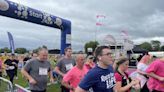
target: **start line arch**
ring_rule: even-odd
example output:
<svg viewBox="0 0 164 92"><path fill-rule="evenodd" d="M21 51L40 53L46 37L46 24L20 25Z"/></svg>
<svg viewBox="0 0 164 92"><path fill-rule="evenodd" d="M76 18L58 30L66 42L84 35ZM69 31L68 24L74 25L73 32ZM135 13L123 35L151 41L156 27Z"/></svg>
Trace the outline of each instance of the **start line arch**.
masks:
<svg viewBox="0 0 164 92"><path fill-rule="evenodd" d="M50 14L48 14L44 12L38 11L40 10L33 9L29 7L6 0L0 0L0 15L12 18L21 20L34 23L37 24L51 27L56 28L61 30L61 45L60 50L61 48L60 54L64 54L64 49L69 46L71 46L71 22L68 20L63 19L59 17L54 16Z"/></svg>

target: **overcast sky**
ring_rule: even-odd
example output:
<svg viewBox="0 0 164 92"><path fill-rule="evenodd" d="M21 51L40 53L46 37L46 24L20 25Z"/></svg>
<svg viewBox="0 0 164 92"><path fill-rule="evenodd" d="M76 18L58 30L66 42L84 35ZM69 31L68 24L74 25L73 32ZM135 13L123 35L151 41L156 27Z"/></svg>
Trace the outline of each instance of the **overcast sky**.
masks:
<svg viewBox="0 0 164 92"><path fill-rule="evenodd" d="M142 43L143 41L158 40L162 42L160 43L164 43L164 8L163 3L164 5L164 0L10 0L16 2L35 9L49 13L53 15L58 16L71 21L72 23L72 46L74 50L83 50L84 44L89 41L98 40L101 44L101 42L107 34L113 35L119 41L121 38L120 34L121 30L126 30L129 35L131 40L136 44ZM31 23L0 16L0 47L9 47L7 32L11 32L14 38L16 48L20 47L24 47L30 49L34 49L45 44L48 48L52 49L56 48L60 49L60 30ZM96 21L98 21L104 24L101 26L96 26ZM103 15L106 17L97 19L96 16L98 15ZM95 33L97 33L96 35L95 37Z"/></svg>

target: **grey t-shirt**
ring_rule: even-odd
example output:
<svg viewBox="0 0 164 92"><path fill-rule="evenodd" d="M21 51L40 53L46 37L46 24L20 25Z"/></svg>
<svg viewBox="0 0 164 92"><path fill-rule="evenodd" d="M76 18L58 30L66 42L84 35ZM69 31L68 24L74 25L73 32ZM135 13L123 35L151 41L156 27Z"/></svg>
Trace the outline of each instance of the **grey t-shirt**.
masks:
<svg viewBox="0 0 164 92"><path fill-rule="evenodd" d="M62 73L66 74L75 64L75 60L73 59L61 58L63 59L61 59L58 61L56 66L60 68L59 69Z"/></svg>
<svg viewBox="0 0 164 92"><path fill-rule="evenodd" d="M32 78L34 78L37 82L38 83L34 85L30 84L30 90L34 90L41 91L46 89L47 85L48 77L47 79L48 73L51 69L51 66L49 61L40 61L37 59L33 59L29 60L29 61L24 67L24 68L29 74L30 76L31 74Z"/></svg>

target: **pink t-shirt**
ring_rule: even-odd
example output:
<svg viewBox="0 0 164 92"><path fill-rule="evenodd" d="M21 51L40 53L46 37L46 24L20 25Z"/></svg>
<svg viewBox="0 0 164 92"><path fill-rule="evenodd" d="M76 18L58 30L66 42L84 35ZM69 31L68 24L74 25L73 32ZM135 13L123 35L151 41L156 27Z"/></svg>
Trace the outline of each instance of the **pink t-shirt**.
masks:
<svg viewBox="0 0 164 92"><path fill-rule="evenodd" d="M95 67L95 64L93 62L92 67L88 64L84 64L84 68L88 69L87 70L87 72L91 69Z"/></svg>
<svg viewBox="0 0 164 92"><path fill-rule="evenodd" d="M0 58L0 73L2 70L2 60Z"/></svg>
<svg viewBox="0 0 164 92"><path fill-rule="evenodd" d="M157 75L163 77L164 77L164 61L162 61L159 59L156 60L150 64L146 71L148 73L152 72ZM164 82L162 82L152 77L150 77L148 81L148 88L151 90L156 90L164 92Z"/></svg>
<svg viewBox="0 0 164 92"><path fill-rule="evenodd" d="M68 72L64 77L63 80L65 82L69 82L72 87L75 88L77 87L80 82L83 78L85 74L86 74L88 70L84 67L83 68L81 71L78 67L77 69L77 66L75 66L69 71ZM71 89L70 92L72 92Z"/></svg>

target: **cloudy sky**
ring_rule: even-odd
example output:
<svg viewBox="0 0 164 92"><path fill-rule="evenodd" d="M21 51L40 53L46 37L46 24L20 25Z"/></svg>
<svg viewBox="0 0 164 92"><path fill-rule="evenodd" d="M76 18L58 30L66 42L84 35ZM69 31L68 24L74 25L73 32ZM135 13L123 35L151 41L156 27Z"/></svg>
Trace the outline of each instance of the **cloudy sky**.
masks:
<svg viewBox="0 0 164 92"><path fill-rule="evenodd" d="M136 44L142 43L143 41L158 40L162 42L160 43L164 43L164 8L163 3L164 5L164 0L10 0L16 2L35 9L49 13L53 15L58 16L71 21L72 23L72 46L74 50L83 50L84 44L89 41L97 40L101 43L107 34L114 35L115 39L120 40L121 38L120 34L121 30L126 30L128 33L130 39ZM8 39L6 31L11 32L14 38L15 42L15 47L24 47L30 49L34 49L45 44L48 48L52 49L56 48L60 48L60 30L31 23L0 16L0 48L5 47L9 47ZM101 22L104 25L100 26L96 26L97 21ZM102 18L96 18L97 15L104 15L106 18L100 17Z"/></svg>

